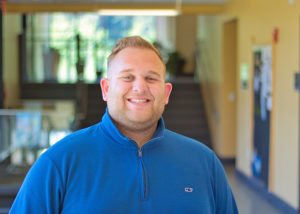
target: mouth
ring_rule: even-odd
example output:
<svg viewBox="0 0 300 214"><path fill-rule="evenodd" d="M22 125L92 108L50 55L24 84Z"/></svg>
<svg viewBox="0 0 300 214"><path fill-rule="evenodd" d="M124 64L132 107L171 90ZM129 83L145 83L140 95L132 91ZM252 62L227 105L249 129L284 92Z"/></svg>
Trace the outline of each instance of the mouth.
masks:
<svg viewBox="0 0 300 214"><path fill-rule="evenodd" d="M150 101L150 99L140 99L134 98L131 98L127 99L127 100L132 103L139 104L149 103Z"/></svg>

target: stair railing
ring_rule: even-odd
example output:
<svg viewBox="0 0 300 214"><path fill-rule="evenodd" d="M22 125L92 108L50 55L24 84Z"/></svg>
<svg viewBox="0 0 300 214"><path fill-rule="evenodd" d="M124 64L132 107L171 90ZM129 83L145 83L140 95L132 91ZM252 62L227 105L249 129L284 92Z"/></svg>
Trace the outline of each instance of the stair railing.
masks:
<svg viewBox="0 0 300 214"><path fill-rule="evenodd" d="M33 158L33 162L37 159L41 151L48 148L50 145L50 134L54 129L53 123L51 121L52 116L63 118L67 115L63 112L60 113L55 111L40 111L20 110L4 109L0 109L0 163L7 160L9 164L11 159L11 158L14 153L21 150L21 156L19 160L19 164L32 164L27 161L28 156L29 152Z"/></svg>

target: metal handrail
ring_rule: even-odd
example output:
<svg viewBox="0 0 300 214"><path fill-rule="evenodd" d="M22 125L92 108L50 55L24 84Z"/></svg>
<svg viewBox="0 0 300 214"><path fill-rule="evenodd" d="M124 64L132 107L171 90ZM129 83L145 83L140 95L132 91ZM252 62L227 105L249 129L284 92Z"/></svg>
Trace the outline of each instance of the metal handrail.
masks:
<svg viewBox="0 0 300 214"><path fill-rule="evenodd" d="M66 114L62 113L55 112L51 110L29 110L13 109L0 109L0 117L1 115L4 116L13 116L17 114L18 113L26 113L35 114L33 113L44 115L42 116L47 116L54 115L54 114L58 116L66 116L64 115Z"/></svg>
<svg viewBox="0 0 300 214"><path fill-rule="evenodd" d="M56 116L63 117L67 115L63 112L59 112L48 110L41 110L43 111L35 110L30 110L8 109L0 109L0 163L10 157L13 153L19 149L32 150L36 151L39 149L47 148L50 146L49 142L49 138L41 138L44 136L49 136L50 131L53 130L54 127L50 118L50 116ZM18 124L18 117L23 115L34 116L34 117L39 116L37 126L30 127L32 120L26 128L24 133L18 129L17 122ZM28 128L28 133L25 132ZM33 124L36 124L35 120Z"/></svg>

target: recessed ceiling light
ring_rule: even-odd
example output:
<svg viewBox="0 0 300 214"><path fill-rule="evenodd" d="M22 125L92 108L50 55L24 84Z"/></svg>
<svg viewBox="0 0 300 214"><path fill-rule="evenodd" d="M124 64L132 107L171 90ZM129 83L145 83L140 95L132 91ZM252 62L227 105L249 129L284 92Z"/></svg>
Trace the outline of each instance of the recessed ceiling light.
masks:
<svg viewBox="0 0 300 214"><path fill-rule="evenodd" d="M125 9L104 9L98 11L98 14L105 16L175 16L179 15L179 14L178 10L172 9L131 9L133 10Z"/></svg>

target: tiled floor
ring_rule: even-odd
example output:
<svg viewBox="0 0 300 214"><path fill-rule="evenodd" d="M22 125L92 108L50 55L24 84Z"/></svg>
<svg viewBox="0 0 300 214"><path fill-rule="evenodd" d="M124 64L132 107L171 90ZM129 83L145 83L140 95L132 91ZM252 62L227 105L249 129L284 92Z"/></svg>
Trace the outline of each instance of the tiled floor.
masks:
<svg viewBox="0 0 300 214"><path fill-rule="evenodd" d="M236 200L239 211L240 214L285 214L278 210L270 203L264 198L243 182L236 177L234 171L234 167L232 166L225 166L226 173Z"/></svg>

